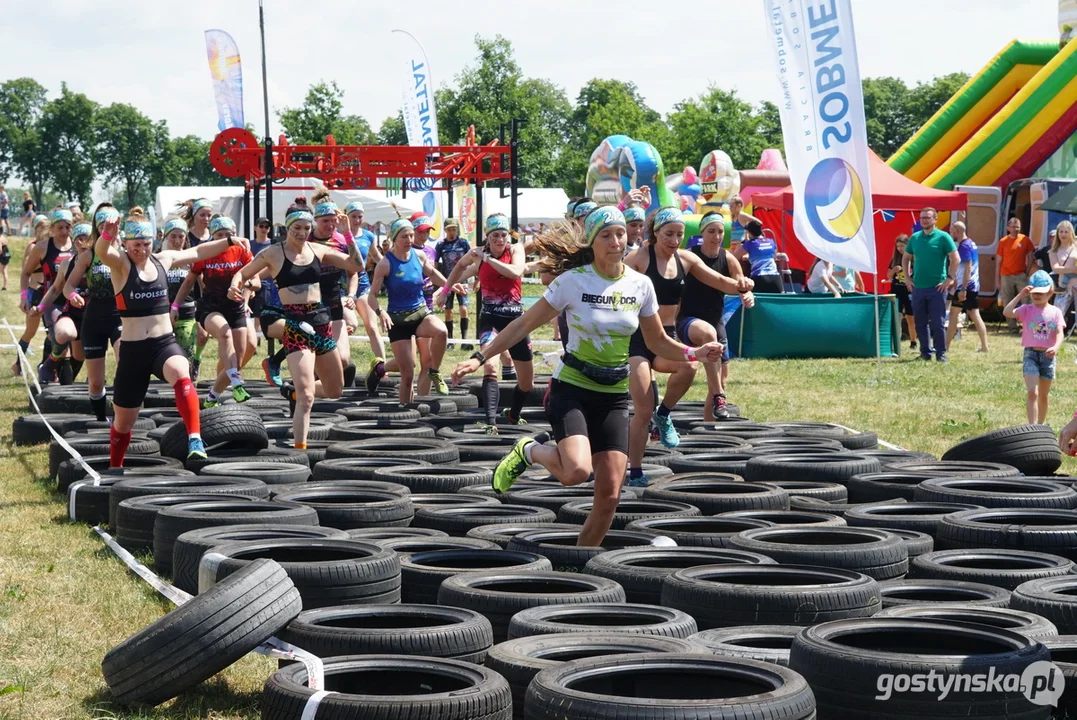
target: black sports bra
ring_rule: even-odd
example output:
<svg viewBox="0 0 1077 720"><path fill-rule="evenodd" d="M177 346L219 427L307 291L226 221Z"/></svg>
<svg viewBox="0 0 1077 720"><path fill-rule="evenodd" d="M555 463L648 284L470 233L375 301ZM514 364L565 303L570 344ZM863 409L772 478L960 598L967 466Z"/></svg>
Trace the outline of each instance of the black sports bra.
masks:
<svg viewBox="0 0 1077 720"><path fill-rule="evenodd" d="M145 281L140 278L137 266L131 263L126 283L120 292L115 295L117 309L121 317L149 317L157 315L167 315L170 307L166 272L161 264L153 255L148 256L157 271L157 278L152 281Z"/></svg>
<svg viewBox="0 0 1077 720"><path fill-rule="evenodd" d="M282 248L284 259L280 270L274 279L278 290L306 284L319 284L322 273L322 265L316 253L311 263L304 265L297 265L288 259L286 251Z"/></svg>
<svg viewBox="0 0 1077 720"><path fill-rule="evenodd" d="M649 263L645 275L650 278L654 287L657 301L660 306L674 306L679 303L683 294L685 273L683 265L677 252L673 254L677 269L677 275L673 278L665 278L657 267L657 263L654 244L648 246Z"/></svg>

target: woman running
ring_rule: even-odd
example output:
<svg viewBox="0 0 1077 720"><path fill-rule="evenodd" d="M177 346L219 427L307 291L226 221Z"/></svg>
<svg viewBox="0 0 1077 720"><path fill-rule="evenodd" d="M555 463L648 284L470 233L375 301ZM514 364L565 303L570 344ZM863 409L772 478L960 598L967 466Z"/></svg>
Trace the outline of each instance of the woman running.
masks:
<svg viewBox="0 0 1077 720"><path fill-rule="evenodd" d="M293 383L284 385L283 392L293 405L293 437L297 449L306 449L311 410L315 397L336 398L341 396L344 379L331 329L331 314L321 299L321 282L326 264L350 273L360 272L362 264L357 248L350 244L350 255L345 255L323 244L309 241L315 218L309 211L298 210L286 216L287 237L284 242L271 245L233 276L228 295L234 300L242 300L245 283L268 270L274 279L282 306L263 308L263 318L271 314L276 316Z"/></svg>
<svg viewBox="0 0 1077 720"><path fill-rule="evenodd" d="M58 269L61 262L74 254L74 244L71 238L74 218L69 210L61 209L52 212L49 218L48 233L41 239L36 241L26 249L20 279L21 298L19 308L26 314L28 327L32 319L36 326L40 315L32 310L42 302L46 291L59 280ZM39 381L43 383L56 382L56 370L66 351L66 347L60 348L59 357L52 357L59 348L53 347L51 321L55 317L47 317L46 322L50 350L44 354L44 358L39 367ZM39 270L42 276L42 283L36 291L30 291L31 276Z"/></svg>
<svg viewBox="0 0 1077 720"><path fill-rule="evenodd" d="M427 309L422 289L424 278L428 277L444 291L446 281L425 253L413 248L414 227L410 221L399 217L390 225L389 234L392 244L389 252L376 266L366 301L380 319L383 330L387 332L400 375L399 400L402 405L412 401L415 358L412 340L429 339L429 360L420 353L420 369L428 379L426 386L446 387L439 370L447 342L447 330L443 322ZM388 309L384 310L378 306L378 297L384 285L388 299Z"/></svg>
<svg viewBox="0 0 1077 720"><path fill-rule="evenodd" d="M178 409L188 434L188 457L207 457L200 434L198 396L189 376L189 364L172 331L169 309L167 271L172 266L189 264L217 256L234 247L241 247L249 254L246 239L234 239L231 233L222 233L220 238L180 251L165 251L156 256L152 255L153 227L139 207L132 209L124 225L124 252L112 244L119 231L119 219L107 219L95 244L95 253L111 270L111 281L123 326L113 401L115 416L110 432L110 467L120 468L152 374L173 386Z"/></svg>
<svg viewBox="0 0 1077 720"><path fill-rule="evenodd" d="M378 320L367 301L367 296L370 290L370 279L367 268L374 266L381 260L382 255L375 242L375 237L373 233L363 228L364 210L363 205L356 200L346 206L344 211L348 219L348 229L343 234L350 247L353 244L359 253L361 269L357 276L357 282L352 298L355 311L365 327L373 356L368 373L366 382L368 393L372 395L377 391L378 367L384 370L385 356L384 342L380 333Z"/></svg>
<svg viewBox="0 0 1077 720"><path fill-rule="evenodd" d="M725 346L720 365L716 363L704 363L708 387L708 396L705 402L703 416L706 421L729 418L725 390L730 358L724 321L724 291L707 285L690 273L685 278L685 285L677 315L677 337L688 344L701 345L716 341ZM736 282L745 309L754 307L753 280L744 277L741 265L730 251L723 248L725 225L724 218L719 212L708 212L701 219L699 225L702 243L687 250L719 275L726 276Z"/></svg>
<svg viewBox="0 0 1077 720"><path fill-rule="evenodd" d="M499 213L488 216L484 225L485 246L473 248L457 262L447 281L448 287L453 287L475 276L479 277L481 308L478 336L480 346L486 345L512 322L523 314L522 295L522 278L525 268L525 253L522 245L510 243L510 220L504 215ZM516 366L516 380L511 407L502 414L510 424L524 424L520 416L527 395L533 387L534 368L530 338L526 336L508 350ZM500 400L498 373L499 358L495 355L485 361L482 388L487 421L486 430L488 434L497 434L496 422ZM440 307L452 293L437 293L436 300Z"/></svg>
<svg viewBox="0 0 1077 720"><path fill-rule="evenodd" d="M571 223L560 223L539 237L537 243L546 271L558 276L534 306L502 330L491 343L457 366L452 376L456 381L484 366L487 357L492 357L524 340L528 334L566 310L572 327L569 346L552 378L544 404L557 447L546 447L548 433L521 439L495 469L493 488L505 493L532 463L542 465L565 486L581 485L594 473L594 504L577 540L580 546L599 546L611 525L625 476L628 446L629 376L629 345L637 330L662 359L718 361L723 348L715 342L698 348L686 347L663 332L656 295L650 280L623 263L627 227L622 213L612 206L595 209L587 216L584 230Z"/></svg>
<svg viewBox="0 0 1077 720"><path fill-rule="evenodd" d="M186 201L179 206L181 218L188 224L188 247L193 248L211 239L212 235L209 229L209 225L214 214L212 203L203 197ZM196 342L193 360L190 363L192 379L197 380L199 374L201 359L208 337L200 324L196 323ZM201 294L201 289L196 283L189 290L190 297L197 302Z"/></svg>
<svg viewBox="0 0 1077 720"><path fill-rule="evenodd" d="M344 308L354 309L354 299L345 288L352 288L357 281L354 273L349 274L327 263L322 266L320 284L322 302L328 307L332 321L333 338L343 371L345 386L352 386L357 369L351 361L347 327L344 318ZM350 244L339 230L347 225L347 221L335 203L330 199L328 190L321 190L312 197L314 205L314 225L310 241L327 247L343 255L348 255Z"/></svg>
<svg viewBox="0 0 1077 720"><path fill-rule="evenodd" d="M750 276L755 284L755 291L762 293L782 293L786 290L776 262L777 246L773 239L764 236L762 224L757 220L750 220L745 227L746 238L733 253L739 264L747 257L750 264Z"/></svg>
<svg viewBox="0 0 1077 720"><path fill-rule="evenodd" d="M80 371L85 359L79 333L85 304L86 287L85 278L76 282L76 288L68 295L64 295L64 289L77 264L79 254L90 246L91 225L83 223L74 226L72 233L74 253L66 256L59 265L57 277L38 306L32 309L44 318L52 340L52 351L43 364L41 377L58 378L61 384L71 384ZM69 348L71 356L68 360L63 357Z"/></svg>
<svg viewBox="0 0 1077 720"><path fill-rule="evenodd" d="M190 268L186 266L174 266L169 268L167 276L171 306L170 313L174 333L178 343L184 351L189 362L193 365L198 331L196 303L191 296L192 284L187 282L190 275ZM190 248L189 230L185 220L179 218L168 221L163 228L164 236L162 251L176 252Z"/></svg>

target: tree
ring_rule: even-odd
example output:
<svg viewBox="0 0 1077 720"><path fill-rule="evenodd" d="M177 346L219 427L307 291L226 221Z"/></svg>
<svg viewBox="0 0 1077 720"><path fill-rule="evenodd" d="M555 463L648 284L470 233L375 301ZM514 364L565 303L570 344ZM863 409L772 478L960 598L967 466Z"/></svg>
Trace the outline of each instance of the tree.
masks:
<svg viewBox="0 0 1077 720"><path fill-rule="evenodd" d="M739 98L734 91L728 92L712 86L708 91L699 97L678 103L668 118L671 135L669 155L664 158L667 171L690 165L697 166L705 155L714 150L725 150L737 169L756 168L763 150L769 147L782 147L781 137L775 128L781 126L776 117L776 108L768 103L757 109Z"/></svg>
<svg viewBox="0 0 1077 720"><path fill-rule="evenodd" d="M84 208L88 206L95 174L93 164L95 145L94 118L97 111L97 104L87 98L84 94L71 92L63 82L60 97L46 104L39 122L42 148L49 159L51 170L50 180L53 187L67 200L81 202Z"/></svg>
<svg viewBox="0 0 1077 720"><path fill-rule="evenodd" d="M157 160L161 159L160 147L168 144L167 126L162 123L156 126L150 119L129 104L115 103L97 111L94 118L96 137L96 157L98 169L106 181L118 183L126 194L128 207L133 207L140 191L146 190Z"/></svg>
<svg viewBox="0 0 1077 720"><path fill-rule="evenodd" d="M320 145L324 143L327 135L332 135L338 145L370 145L375 143L375 136L368 122L362 117L355 115L342 116L343 104L343 93L335 82L321 82L311 86L301 107L297 108L287 108L277 113L285 133L293 143Z"/></svg>
<svg viewBox="0 0 1077 720"><path fill-rule="evenodd" d="M42 111L46 103L46 89L31 78L20 78L0 83L0 177L6 180L12 171L29 184L37 206L41 208L46 183L50 176L50 159L44 151L39 125Z"/></svg>
<svg viewBox="0 0 1077 720"><path fill-rule="evenodd" d="M401 112L394 116L390 116L383 121L377 133L376 140L377 144L382 145L408 145L408 141L406 127Z"/></svg>
<svg viewBox="0 0 1077 720"><path fill-rule="evenodd" d="M869 146L884 160L891 156L931 118L957 91L968 79L968 75L963 73L954 73L938 77L927 83L920 82L913 88L909 88L901 79L892 77L867 78L862 81L864 97L865 115Z"/></svg>

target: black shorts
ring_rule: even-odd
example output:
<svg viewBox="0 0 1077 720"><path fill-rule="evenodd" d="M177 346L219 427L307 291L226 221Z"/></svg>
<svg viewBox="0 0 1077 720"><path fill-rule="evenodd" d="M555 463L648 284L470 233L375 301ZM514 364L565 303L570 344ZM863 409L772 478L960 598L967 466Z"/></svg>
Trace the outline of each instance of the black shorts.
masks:
<svg viewBox="0 0 1077 720"><path fill-rule="evenodd" d="M84 311L80 332L85 360L104 358L109 347L119 340L122 329L122 321L114 306L95 310L95 303L99 306L103 301L90 299Z"/></svg>
<svg viewBox="0 0 1077 720"><path fill-rule="evenodd" d="M964 302L960 302L956 293L950 295L949 300L953 306L959 307L962 311L979 310L979 296L978 291L966 291L966 296Z"/></svg>
<svg viewBox="0 0 1077 720"><path fill-rule="evenodd" d="M198 324L205 328L205 321L212 313L219 313L226 321L229 327L233 329L241 329L247 327L247 315L244 303L230 300L230 299L205 295L197 301L196 317Z"/></svg>
<svg viewBox="0 0 1077 720"><path fill-rule="evenodd" d="M905 285L895 281L892 285L892 289L893 293L897 299L900 314L906 316L911 316L914 314L911 302L911 298L908 289Z"/></svg>
<svg viewBox="0 0 1077 720"><path fill-rule="evenodd" d="M629 352L629 357L643 357L650 363L655 362L656 354L651 351L646 344L641 329L637 329L630 339ZM676 326L662 326L668 337L676 339L677 336Z"/></svg>
<svg viewBox="0 0 1077 720"><path fill-rule="evenodd" d="M173 332L163 336L139 341L126 341L121 344L114 385L113 404L122 408L139 408L144 401L150 380L151 374L164 381L164 364L172 356L180 356L186 358L186 353L178 343Z"/></svg>
<svg viewBox="0 0 1077 720"><path fill-rule="evenodd" d="M609 393L594 391L552 379L544 399L544 408L553 431L553 438L559 442L567 437L581 435L589 439L592 454L605 451L615 451L628 454L628 421L631 402L628 393Z"/></svg>
<svg viewBox="0 0 1077 720"><path fill-rule="evenodd" d="M430 313L424 304L418 308L404 313L392 313L391 317L393 324L388 333L389 343L408 340L416 336L417 330L425 318ZM412 319L404 320L403 315ZM398 322L398 317L402 318Z"/></svg>
<svg viewBox="0 0 1077 720"><path fill-rule="evenodd" d="M517 318L495 315L485 311L481 317L478 327L478 338L480 346L487 344L499 332L503 330ZM509 348L510 357L515 361L526 362L532 361L533 355L530 337L526 335L524 339Z"/></svg>
<svg viewBox="0 0 1077 720"><path fill-rule="evenodd" d="M783 293L785 289L781 275L760 275L751 277L754 283L753 293Z"/></svg>
<svg viewBox="0 0 1077 720"><path fill-rule="evenodd" d="M448 292L443 309L451 310L456 302L461 309L466 309L469 304L469 294L459 295L454 292Z"/></svg>
<svg viewBox="0 0 1077 720"><path fill-rule="evenodd" d="M698 321L708 323L715 329L717 341L723 344L725 347L722 358L722 364L728 364L730 360L726 328L719 318L717 321L712 319L689 316L678 318L677 325L677 338L685 344L690 346L693 344L689 334L689 328L693 323Z"/></svg>
<svg viewBox="0 0 1077 720"><path fill-rule="evenodd" d="M45 291L43 287L39 287L30 290L29 297L29 305L34 306L41 304L45 294Z"/></svg>

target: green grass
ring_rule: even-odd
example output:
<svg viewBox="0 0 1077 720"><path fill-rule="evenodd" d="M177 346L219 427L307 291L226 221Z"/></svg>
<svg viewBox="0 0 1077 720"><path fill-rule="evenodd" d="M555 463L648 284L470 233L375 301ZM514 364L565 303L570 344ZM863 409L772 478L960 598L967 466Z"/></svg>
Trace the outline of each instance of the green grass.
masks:
<svg viewBox="0 0 1077 720"><path fill-rule="evenodd" d="M260 687L275 667L275 661L252 654L191 693L153 710L134 714L112 705L100 672L100 660L111 647L167 612L170 606L123 566L86 526L69 522L63 500L45 479L47 460L45 447L17 448L5 441L0 450L0 718L50 719L137 718L178 718L253 719L259 717ZM879 433L878 437L906 448L940 454L960 439L992 429L1025 422L1018 338L992 334L990 355L974 354L975 340L967 336L953 348L950 365L917 362L914 354L884 362L878 382L875 360L812 360L738 361L732 365L729 397L752 419L829 421ZM0 372L0 426L10 427L15 417L29 412L24 381L9 376L14 353L7 351ZM1069 344L1061 359L1049 420L1056 429L1068 420L1075 406L1071 384L1077 347ZM21 325L15 290L0 294L0 316ZM362 371L370 355L358 343L353 355ZM687 398L702 399L705 388L701 375ZM443 366L447 370L467 353L452 351ZM1077 462L1068 458L1062 472L1077 471ZM214 353L209 348L203 367L213 367ZM0 342L11 342L4 330Z"/></svg>

